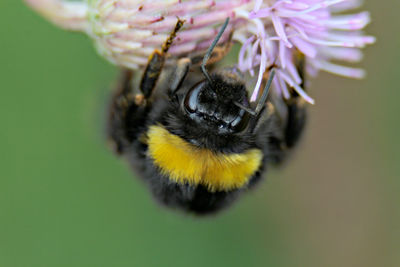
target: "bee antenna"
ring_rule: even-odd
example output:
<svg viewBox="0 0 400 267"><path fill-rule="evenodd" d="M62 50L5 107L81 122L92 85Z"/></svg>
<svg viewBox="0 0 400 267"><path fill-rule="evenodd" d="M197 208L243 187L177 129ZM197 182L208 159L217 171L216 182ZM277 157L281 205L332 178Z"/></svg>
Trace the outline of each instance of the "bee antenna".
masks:
<svg viewBox="0 0 400 267"><path fill-rule="evenodd" d="M243 105L236 101L233 102L234 104L235 105L241 109L242 109L253 116L257 115L256 114L256 112L250 108Z"/></svg>
<svg viewBox="0 0 400 267"><path fill-rule="evenodd" d="M206 69L206 65L213 51L213 50L217 44L225 30L229 22L230 18L228 17L225 21L222 27L219 31L216 37L209 48L208 49L204 57L201 65L201 69L204 75L211 84L212 82L211 78L210 76Z"/></svg>
<svg viewBox="0 0 400 267"><path fill-rule="evenodd" d="M263 93L260 99L257 104L255 111L256 114L260 114L259 113L264 106L268 96L271 85L275 75L275 68L272 68L270 71L268 80L266 85L263 91Z"/></svg>
<svg viewBox="0 0 400 267"><path fill-rule="evenodd" d="M250 109L250 108L243 105L238 102L235 101L234 104L235 105L253 116L258 116L260 112L264 106L267 99L272 82L275 75L275 68L272 68L266 85L264 89L261 97L256 106L255 110Z"/></svg>

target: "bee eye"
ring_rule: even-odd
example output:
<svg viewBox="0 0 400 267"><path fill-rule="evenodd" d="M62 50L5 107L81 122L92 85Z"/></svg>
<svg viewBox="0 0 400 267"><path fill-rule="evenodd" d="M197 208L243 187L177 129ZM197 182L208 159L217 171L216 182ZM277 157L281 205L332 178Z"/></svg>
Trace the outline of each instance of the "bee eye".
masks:
<svg viewBox="0 0 400 267"><path fill-rule="evenodd" d="M241 110L238 115L230 124L231 129L235 130L236 131L240 131L244 130L247 126L249 121L249 115L243 110Z"/></svg>
<svg viewBox="0 0 400 267"><path fill-rule="evenodd" d="M201 85L197 85L191 89L190 90L185 97L184 106L187 111L191 113L192 113L196 112L197 108L198 101L198 97L202 87Z"/></svg>

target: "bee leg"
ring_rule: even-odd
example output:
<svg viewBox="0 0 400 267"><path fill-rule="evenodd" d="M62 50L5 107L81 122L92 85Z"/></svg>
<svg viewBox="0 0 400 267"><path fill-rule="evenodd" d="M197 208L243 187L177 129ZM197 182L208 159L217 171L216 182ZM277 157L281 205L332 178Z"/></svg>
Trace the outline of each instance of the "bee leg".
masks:
<svg viewBox="0 0 400 267"><path fill-rule="evenodd" d="M143 96L139 95L135 96L133 93L132 88L133 71L129 70L123 70L119 84L112 97L109 109L109 116L107 124L107 134L113 148L117 154L122 154L126 148L130 145L133 138L129 133L128 128L128 120L133 112L137 113L141 109L138 115L143 115L143 108L140 108L143 102Z"/></svg>
<svg viewBox="0 0 400 267"><path fill-rule="evenodd" d="M291 148L295 146L299 140L303 132L304 127L306 123L306 104L304 100L299 97L289 99L287 105L288 115L286 128L285 133L285 141L287 148Z"/></svg>
<svg viewBox="0 0 400 267"><path fill-rule="evenodd" d="M189 68L191 64L191 62L190 58L181 58L183 59L178 60L176 69L175 70L172 76L171 84L169 88L168 94L170 98L173 98L179 90L185 78L189 71Z"/></svg>
<svg viewBox="0 0 400 267"><path fill-rule="evenodd" d="M302 135L307 119L306 101L292 88L290 92L291 97L287 100L280 99L277 103L272 102L274 107L275 113L274 119L272 121L274 131L270 135L268 143L268 150L270 153L270 157L274 163L282 163L291 151L298 143ZM305 63L303 54L299 53L295 58L296 60L295 64L298 72L303 82L300 86L305 89L304 83L305 79L304 70Z"/></svg>
<svg viewBox="0 0 400 267"><path fill-rule="evenodd" d="M177 33L184 24L183 20L178 19L178 20L174 29L169 36L162 46L161 51L156 50L150 55L148 63L146 67L140 83L140 89L145 99L148 99L151 95L156 85L158 79L164 66L166 55L175 38Z"/></svg>
<svg viewBox="0 0 400 267"><path fill-rule="evenodd" d="M292 89L290 93L291 93L291 98L286 101L287 109L287 120L285 134L285 142L288 148L291 148L295 146L299 140L303 132L304 127L306 123L306 102L296 91ZM305 88L305 56L301 52L297 51L295 58L295 64L298 72L303 82L299 85L303 88Z"/></svg>
<svg viewBox="0 0 400 267"><path fill-rule="evenodd" d="M176 34L183 25L183 20L178 19L176 26L162 46L160 51L158 50L154 51L150 57L142 77L139 88L142 94L134 94L132 89L133 71L124 69L119 87L112 98L109 114L108 125L108 136L117 154L123 154L126 148L131 145L141 132L140 127L144 125L149 109L148 100L151 96L164 65L167 52L172 44Z"/></svg>

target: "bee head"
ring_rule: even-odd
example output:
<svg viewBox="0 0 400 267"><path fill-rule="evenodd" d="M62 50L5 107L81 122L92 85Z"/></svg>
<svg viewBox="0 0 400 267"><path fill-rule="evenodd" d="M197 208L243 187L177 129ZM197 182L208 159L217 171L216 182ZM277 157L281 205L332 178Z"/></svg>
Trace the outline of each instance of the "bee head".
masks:
<svg viewBox="0 0 400 267"><path fill-rule="evenodd" d="M249 103L246 88L244 83L237 74L230 70L226 70L211 75L210 80L206 79L198 83L188 90L182 101L181 106L187 116L202 128L205 128L220 134L235 133L243 131L248 124L249 118L248 114L233 103L240 103L244 106L249 107Z"/></svg>

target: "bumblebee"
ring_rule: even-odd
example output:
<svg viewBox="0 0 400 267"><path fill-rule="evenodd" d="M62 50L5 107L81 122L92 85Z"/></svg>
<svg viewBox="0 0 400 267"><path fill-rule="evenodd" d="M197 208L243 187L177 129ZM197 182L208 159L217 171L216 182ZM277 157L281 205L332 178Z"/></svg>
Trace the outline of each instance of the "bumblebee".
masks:
<svg viewBox="0 0 400 267"><path fill-rule="evenodd" d="M297 142L305 125L306 113L304 102L293 90L291 99L284 101L280 98L280 105L269 91L275 70L271 67L265 80L265 89L260 94L254 108L250 102L243 74L236 67L207 71L206 66L208 61L214 57L217 44L229 21L227 20L203 58L201 66L194 64L194 57L182 58L176 61L175 67L164 67L167 52L183 22L179 19L175 28L160 50L156 50L150 57L138 87L133 86L134 76L132 70L124 70L118 87L111 97L108 118L108 136L117 154L122 156L129 162L133 169L148 185L155 198L161 203L169 207L197 214L207 214L216 212L233 203L242 193L255 186L270 163L281 163ZM302 74L302 64L298 63L299 69Z"/></svg>

